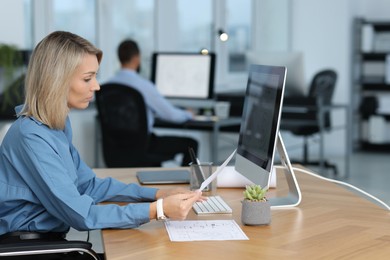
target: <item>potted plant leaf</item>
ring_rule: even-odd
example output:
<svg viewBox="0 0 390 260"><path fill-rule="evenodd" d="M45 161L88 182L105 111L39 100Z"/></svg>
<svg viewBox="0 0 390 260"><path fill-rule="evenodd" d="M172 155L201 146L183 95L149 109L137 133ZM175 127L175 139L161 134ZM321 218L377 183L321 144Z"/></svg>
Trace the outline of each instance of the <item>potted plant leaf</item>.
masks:
<svg viewBox="0 0 390 260"><path fill-rule="evenodd" d="M20 73L23 63L23 59L21 51L17 47L13 45L4 44L0 44L0 111L0 118L15 118L14 106L22 103L24 98L24 74Z"/></svg>
<svg viewBox="0 0 390 260"><path fill-rule="evenodd" d="M243 193L245 198L242 201L242 206L241 219L243 224L248 225L268 225L271 221L271 212L270 205L266 198L267 189L263 188L259 185L254 184L252 185L247 185L246 189Z"/></svg>

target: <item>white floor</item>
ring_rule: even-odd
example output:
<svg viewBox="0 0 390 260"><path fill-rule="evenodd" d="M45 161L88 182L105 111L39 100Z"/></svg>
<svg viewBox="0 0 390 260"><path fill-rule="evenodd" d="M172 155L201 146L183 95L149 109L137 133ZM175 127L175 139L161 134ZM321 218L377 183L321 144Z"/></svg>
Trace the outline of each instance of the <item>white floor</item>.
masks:
<svg viewBox="0 0 390 260"><path fill-rule="evenodd" d="M355 152L351 157L350 169L349 178L345 180L347 182L365 191L378 198L390 206L390 191L389 187L390 179L390 153L386 153L360 152ZM341 168L343 164L339 158L339 164Z"/></svg>

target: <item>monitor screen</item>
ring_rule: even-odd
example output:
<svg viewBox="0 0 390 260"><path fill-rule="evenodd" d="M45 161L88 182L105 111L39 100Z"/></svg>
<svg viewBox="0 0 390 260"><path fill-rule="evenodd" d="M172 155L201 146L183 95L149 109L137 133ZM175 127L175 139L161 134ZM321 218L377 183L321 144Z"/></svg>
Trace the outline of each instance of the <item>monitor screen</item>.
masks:
<svg viewBox="0 0 390 260"><path fill-rule="evenodd" d="M201 99L212 99L214 92L214 81L215 55L211 53L205 55L198 53L174 53L161 52L153 54L152 67L152 80L161 94L168 98Z"/></svg>
<svg viewBox="0 0 390 260"><path fill-rule="evenodd" d="M288 76L286 79L285 90L284 96L299 96L306 95L308 91L307 83L305 85L303 54L299 52L267 52L249 52L247 58L250 63L267 65L274 66L282 66L287 68L288 72Z"/></svg>
<svg viewBox="0 0 390 260"><path fill-rule="evenodd" d="M258 65L251 65L249 71L243 111L235 165L236 171L240 173L253 182L264 187L268 186L270 173L272 169L275 152L276 142L281 112L285 80L287 71L285 67Z"/></svg>

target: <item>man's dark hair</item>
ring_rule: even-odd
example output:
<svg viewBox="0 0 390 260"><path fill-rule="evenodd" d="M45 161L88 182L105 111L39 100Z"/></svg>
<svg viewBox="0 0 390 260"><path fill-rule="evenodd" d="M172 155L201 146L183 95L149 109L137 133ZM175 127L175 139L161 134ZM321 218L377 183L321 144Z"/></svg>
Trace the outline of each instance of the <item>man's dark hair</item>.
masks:
<svg viewBox="0 0 390 260"><path fill-rule="evenodd" d="M124 40L119 46L117 52L119 60L122 64L127 62L129 61L135 56L140 54L140 51L138 46L136 42L132 40L128 39L126 40Z"/></svg>

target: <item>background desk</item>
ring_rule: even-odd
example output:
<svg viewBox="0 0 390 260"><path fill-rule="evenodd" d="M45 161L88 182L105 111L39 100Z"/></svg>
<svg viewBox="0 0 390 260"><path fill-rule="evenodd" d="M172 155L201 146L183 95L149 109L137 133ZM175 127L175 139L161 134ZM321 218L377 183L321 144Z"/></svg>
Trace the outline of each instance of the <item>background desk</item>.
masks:
<svg viewBox="0 0 390 260"><path fill-rule="evenodd" d="M190 120L182 124L176 124L163 121L157 119L153 127L157 128L180 129L195 130L211 132L212 136L210 145L211 155L210 161L215 164L219 164L218 149L220 134L223 129L229 130L233 128L236 133L238 133L241 122L241 117L232 117L224 119L208 120L205 116L205 120Z"/></svg>
<svg viewBox="0 0 390 260"><path fill-rule="evenodd" d="M344 104L334 104L327 106L312 107L308 106L301 107L298 105L294 106L288 103L283 105L283 112L280 127L281 132L282 131L290 128L287 126L298 126L302 124L308 125L308 119L301 120L294 118L292 119L288 117L288 113L294 113L297 109L301 109L305 110L307 109L311 109L317 113L319 121L319 126L316 119L312 121L314 127L318 126L320 131L319 132L319 158L320 164L319 173L324 174L325 150L325 114L334 110L339 109L344 110L346 121L344 126L345 159L344 170L344 174L342 177L345 179L349 179L350 167L350 163L352 140L352 130L349 128L351 127L349 106ZM335 126L329 127L334 130L339 127ZM341 176L334 176L340 178Z"/></svg>
<svg viewBox="0 0 390 260"><path fill-rule="evenodd" d="M187 219L233 219L239 224L250 240L244 241L171 242L162 222L153 221L136 229L116 230L106 230L102 232L107 259L267 259L387 259L390 255L390 213L384 209L349 191L335 184L324 181L308 175L297 172L297 178L302 191L302 201L299 206L291 209L272 209L272 223L268 226L243 226L240 219L241 209L242 189L217 189L217 193L233 208L233 214L213 216L197 216L191 211ZM136 181L135 175L136 169L98 169L94 171L101 177L111 176L128 183ZM278 174L278 188L270 192L269 197L285 192L285 185L282 174Z"/></svg>

